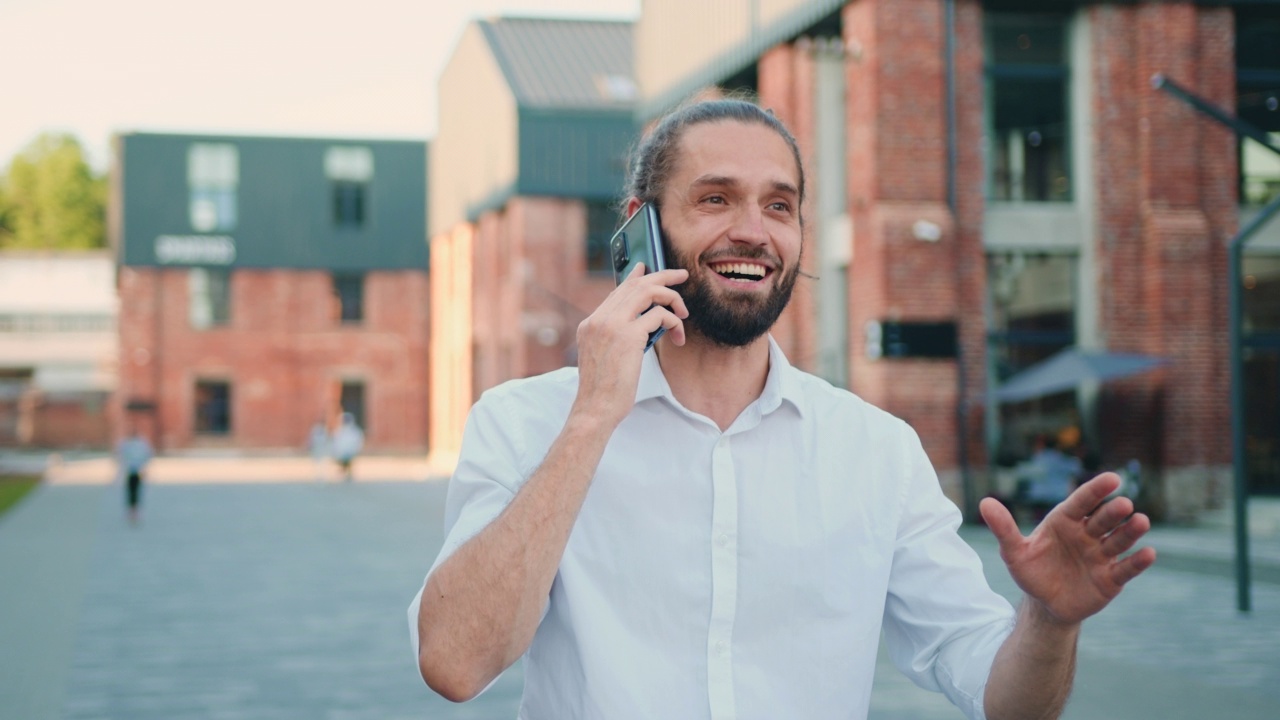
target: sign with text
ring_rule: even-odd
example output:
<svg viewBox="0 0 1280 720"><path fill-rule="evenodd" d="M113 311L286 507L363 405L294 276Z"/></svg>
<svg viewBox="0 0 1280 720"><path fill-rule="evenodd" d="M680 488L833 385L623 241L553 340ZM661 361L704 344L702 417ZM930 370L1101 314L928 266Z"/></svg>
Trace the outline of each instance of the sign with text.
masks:
<svg viewBox="0 0 1280 720"><path fill-rule="evenodd" d="M200 235L161 235L155 239L155 255L158 263L169 265L231 265L234 261L237 254L233 237L221 235L216 236Z"/></svg>

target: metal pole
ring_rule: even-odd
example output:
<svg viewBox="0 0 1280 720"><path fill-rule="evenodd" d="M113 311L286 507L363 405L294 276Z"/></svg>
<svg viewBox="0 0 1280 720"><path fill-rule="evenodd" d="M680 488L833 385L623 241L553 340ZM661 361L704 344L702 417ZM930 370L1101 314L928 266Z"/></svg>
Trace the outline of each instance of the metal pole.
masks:
<svg viewBox="0 0 1280 720"><path fill-rule="evenodd" d="M1229 356L1233 475L1233 502L1235 533L1235 562L1237 582L1237 607L1242 612L1251 612L1251 574L1249 556L1248 514L1247 510L1248 492L1245 459L1245 433L1242 338L1243 305L1242 300L1242 259L1244 246L1252 235L1280 210L1280 195L1269 203L1231 239L1228 249L1229 257Z"/></svg>
<svg viewBox="0 0 1280 720"><path fill-rule="evenodd" d="M1229 357L1233 474L1233 507L1235 534L1235 563L1237 583L1237 607L1240 612L1251 612L1251 577L1250 573L1247 500L1248 487L1244 457L1244 428L1241 332L1242 308L1241 287L1242 243L1233 241L1229 247Z"/></svg>
<svg viewBox="0 0 1280 720"><path fill-rule="evenodd" d="M1237 605L1241 612L1251 612L1251 582L1249 558L1248 517L1248 485L1246 476L1243 379L1241 274L1243 249L1250 237L1280 210L1280 196L1271 201L1229 241L1228 251L1229 269L1229 298L1228 319L1231 422L1233 467L1233 502L1235 533L1235 560L1237 583ZM1242 136L1255 140L1275 153L1280 154L1280 147L1273 143L1269 135L1248 123L1230 115L1167 78L1158 72L1150 79L1153 88L1165 91Z"/></svg>
<svg viewBox="0 0 1280 720"><path fill-rule="evenodd" d="M944 50L947 151L947 201L957 241L959 236L958 199L958 144L955 63L955 0L946 0L944 18ZM971 474L968 454L967 389L966 365L962 339L961 324L957 318L956 362L957 366L957 390L956 423L958 439L957 456L960 468L963 509L965 518L976 518L978 502Z"/></svg>

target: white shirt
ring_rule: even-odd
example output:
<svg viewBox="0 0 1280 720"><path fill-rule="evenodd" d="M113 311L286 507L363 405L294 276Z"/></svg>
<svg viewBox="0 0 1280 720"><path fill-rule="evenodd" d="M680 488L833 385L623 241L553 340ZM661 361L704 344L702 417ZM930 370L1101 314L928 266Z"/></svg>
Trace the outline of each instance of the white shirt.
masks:
<svg viewBox="0 0 1280 720"><path fill-rule="evenodd" d="M117 453L122 470L126 474L141 472L152 459L153 451L147 440L140 436L131 436L126 438L119 443Z"/></svg>
<svg viewBox="0 0 1280 720"><path fill-rule="evenodd" d="M987 586L976 554L955 534L961 514L944 495L915 434L906 424L813 376L793 369L771 338L769 372L763 392L724 433L709 419L685 409L673 396L654 353L645 355L634 409L616 430L607 447L568 542L544 616L525 658L525 683L519 716L523 720L659 718L866 718L882 624L892 661L918 685L944 693L971 718L983 718L983 691L995 653L1012 627L1013 609ZM510 382L486 392L471 411L446 503L446 540L432 570L499 514L544 457L566 419L577 388L577 369L567 368L534 378ZM411 638L416 653L419 594L408 609Z"/></svg>

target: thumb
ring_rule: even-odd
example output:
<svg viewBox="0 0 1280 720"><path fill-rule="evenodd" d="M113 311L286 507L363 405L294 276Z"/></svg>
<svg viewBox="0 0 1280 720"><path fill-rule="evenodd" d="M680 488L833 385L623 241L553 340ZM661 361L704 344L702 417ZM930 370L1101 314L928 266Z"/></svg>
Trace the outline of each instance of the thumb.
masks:
<svg viewBox="0 0 1280 720"><path fill-rule="evenodd" d="M1024 539L1015 520L1007 508L998 500L989 497L982 500L978 508L984 521L999 543L1002 550L1012 550L1012 545Z"/></svg>

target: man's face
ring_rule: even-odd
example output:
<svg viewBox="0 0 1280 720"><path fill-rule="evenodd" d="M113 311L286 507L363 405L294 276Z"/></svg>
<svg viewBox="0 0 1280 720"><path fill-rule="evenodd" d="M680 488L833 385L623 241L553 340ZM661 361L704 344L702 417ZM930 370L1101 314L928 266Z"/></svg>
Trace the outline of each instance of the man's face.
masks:
<svg viewBox="0 0 1280 720"><path fill-rule="evenodd" d="M690 311L685 328L724 347L746 346L769 330L787 304L798 275L802 233L800 224L799 171L787 142L771 129L758 124L726 121L696 125L686 130L678 145L676 165L663 191L661 207L664 249L668 267L688 269L689 279L677 287Z"/></svg>

